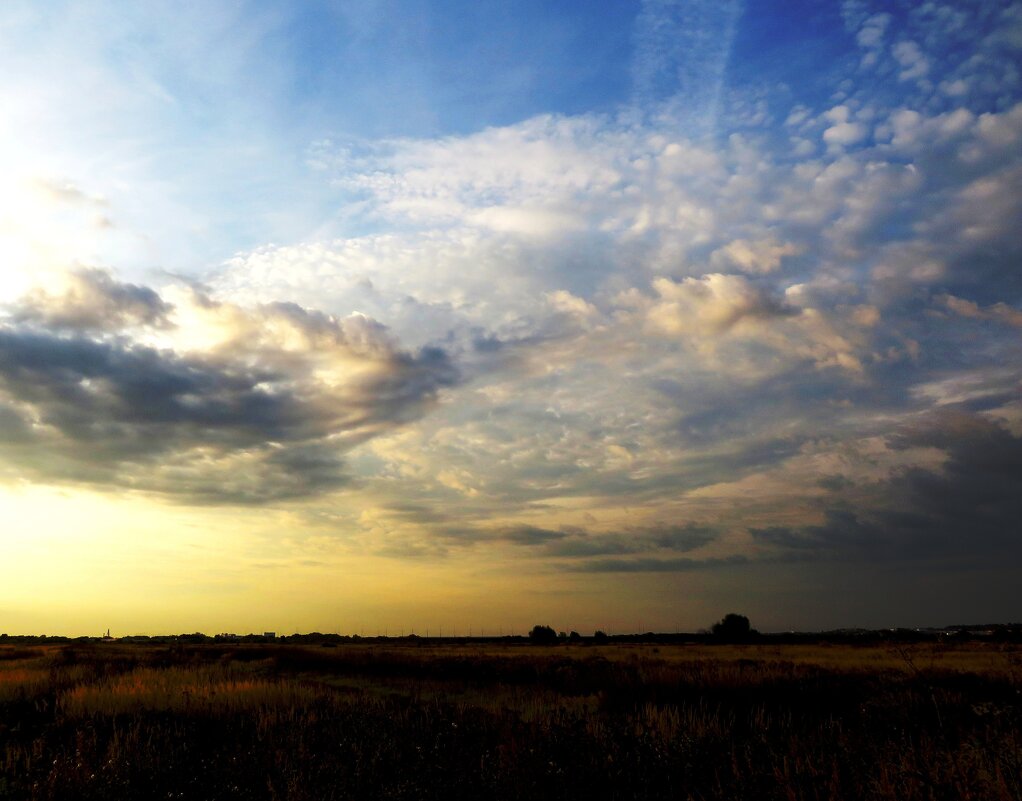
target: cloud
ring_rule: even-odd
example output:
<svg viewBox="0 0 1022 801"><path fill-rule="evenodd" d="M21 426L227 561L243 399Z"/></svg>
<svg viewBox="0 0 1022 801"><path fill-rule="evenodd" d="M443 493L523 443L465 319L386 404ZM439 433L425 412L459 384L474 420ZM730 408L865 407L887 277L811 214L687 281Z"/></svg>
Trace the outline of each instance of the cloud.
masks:
<svg viewBox="0 0 1022 801"><path fill-rule="evenodd" d="M769 237L757 240L736 239L711 254L710 263L716 267L731 267L750 274L767 274L777 271L780 267L783 258L802 253L804 248L792 243L779 243L775 239Z"/></svg>
<svg viewBox="0 0 1022 801"><path fill-rule="evenodd" d="M977 303L948 294L940 296L937 300L945 306L952 312L962 317L979 320L993 320L1017 327L1022 327L1022 310L1017 309L1002 302L996 303L984 308L980 307Z"/></svg>
<svg viewBox="0 0 1022 801"><path fill-rule="evenodd" d="M833 492L823 510L823 523L801 527L778 526L750 530L755 541L792 557L929 563L989 565L1007 559L1018 558L1022 544L1016 534L1022 509L1022 475L1017 468L1022 462L1022 439L998 420L950 406L905 424L887 439L894 450L927 448L939 452L941 462L935 466L908 465L873 486L856 485Z"/></svg>
<svg viewBox="0 0 1022 801"><path fill-rule="evenodd" d="M480 528L457 530L455 536L442 537L448 546L464 546L493 541L508 543L521 549L531 558L560 570L591 572L615 570L610 564L632 565L625 570L652 570L689 569L701 561L685 557L663 557L665 553L681 554L696 551L716 541L721 534L715 527L698 524L654 524L631 526L623 530L599 532L577 526L568 526L558 529L545 528L528 524L517 524L490 529ZM602 556L629 556L627 560L602 560ZM446 531L446 526L436 531Z"/></svg>
<svg viewBox="0 0 1022 801"><path fill-rule="evenodd" d="M415 501L419 516L392 514L392 537L404 543L470 543L566 565L591 560L595 570L685 570L708 559L751 558L795 547L720 534L703 558L662 552L647 532L653 521L712 520L719 531L784 529L801 538L812 524L840 529L843 498L866 521L870 495L910 469L934 473L937 450L922 446L894 454L889 438L894 427L964 394L992 414L1016 385L1018 348L997 331L1017 302L1017 261L1018 106L1010 89L1000 98L980 85L1006 86L995 61L967 65L969 52L1003 52L1005 44L948 43L937 23L863 3L851 14L848 44L874 60L849 69L846 81L818 97L773 92L761 125L709 139L685 128L665 105L650 113L543 115L458 136L317 144L313 154L324 177L346 195L345 222L353 232L239 253L209 279L217 294L255 304L284 300L344 315L355 309L381 321L404 343L439 345L459 366L463 380L446 395L448 402L395 435L377 436L351 451L361 489L383 507ZM658 61L649 92L664 92L670 70ZM965 94L940 91L940 81L964 81ZM900 73L925 62L928 73L899 82ZM977 304L951 308L944 295Z"/></svg>
<svg viewBox="0 0 1022 801"><path fill-rule="evenodd" d="M458 138L384 141L356 157L323 155L337 181L362 193L362 209L397 232L240 253L213 282L219 292L264 302L275 296L306 304L326 302L338 314L357 307L386 321L402 338L426 342L469 329L500 340L540 341L529 335L549 325L534 298L565 292L589 305L588 325L616 312L614 299L629 291L740 271L760 279L742 288L748 313L730 307L746 324L754 320L757 299L787 297L792 285L813 289L811 326L840 330L834 304L872 305L880 311L916 286L968 278L978 250L987 264L992 243L1007 253L1017 177L1011 169L1016 111L974 113L961 107L928 115L895 106L868 110L877 127L877 142L849 140L823 158L788 159L765 139L731 138L717 148L694 143L658 128L590 116L567 118L547 116ZM487 217L522 208L552 217L539 240L535 228L491 227ZM868 113L859 103L845 102L816 117L818 126L848 123ZM862 363L869 353L849 352L842 359ZM845 297L820 292L824 286L840 287ZM997 214L982 217L983 197ZM859 347L842 331L848 351ZM565 226L560 214L570 213L574 222ZM552 302L545 314L564 313Z"/></svg>
<svg viewBox="0 0 1022 801"><path fill-rule="evenodd" d="M12 309L12 317L18 323L30 323L49 329L62 329L78 331L113 331L132 326L148 326L163 327L169 325L168 315L173 307L150 288L116 281L108 272L94 268L76 270L65 275L59 291L55 293L43 288L36 288L21 299Z"/></svg>
<svg viewBox="0 0 1022 801"><path fill-rule="evenodd" d="M1020 295L1018 237L1021 124L1013 4L923 5L904 10L864 1L843 4L848 32L826 35L827 79L782 84L766 58L728 65L741 4L644 2L635 28L634 105L584 113L542 113L507 124L467 124L441 135L346 137L307 130L259 141L219 172L215 153L182 156L201 187L227 185L247 199L230 212L189 211L184 190L153 203L158 182L144 186L139 205L174 220L192 265L235 254L193 278L208 290L159 289L89 269L26 297L4 318L0 421L7 475L135 488L203 504L302 498L308 518L395 557L439 558L465 548L492 548L511 558L587 571L684 571L757 559L912 553L911 523L889 517L902 501L927 520L920 489L938 478L953 496L965 447L918 442L901 449L894 431L953 404L1012 434L1021 355L1014 332ZM55 205L97 206L120 221L135 200L89 173L50 182ZM171 111L182 87L155 85L143 110L170 103L156 118L202 116ZM227 51L223 74L247 75L258 47ZM337 511L325 494L347 486L364 514ZM958 515L944 528L947 538L970 536L968 518ZM217 48L205 48L191 77L199 86ZM130 263L177 262L160 249ZM300 181L273 156L308 166ZM305 196L329 201L313 210L291 208ZM108 264L113 258L68 258L55 263ZM210 31L232 28L231 14L217 17ZM156 155L177 168L173 149Z"/></svg>
<svg viewBox="0 0 1022 801"><path fill-rule="evenodd" d="M34 188L51 199L58 202L102 209L107 207L108 203L104 198L91 196L70 182L56 182L51 180L37 179L34 183Z"/></svg>
<svg viewBox="0 0 1022 801"><path fill-rule="evenodd" d="M919 46L914 41L900 41L892 47L892 54L902 68L897 78L902 81L917 79L926 76L930 70L930 62L923 54Z"/></svg>
<svg viewBox="0 0 1022 801"><path fill-rule="evenodd" d="M847 327L846 333L839 332L828 315L811 306L798 307L770 294L744 277L735 275L711 274L698 278L686 278L679 284L666 279L655 279L654 288L660 297L646 309L646 320L652 330L685 338L720 370L735 369L742 371L749 370L748 358L766 348L771 350L786 363L793 361L810 361L819 368L836 367L853 372L861 372L863 366L855 353L854 339L862 334ZM853 311L850 320L861 326L861 316ZM788 298L797 299L800 293L788 292Z"/></svg>
<svg viewBox="0 0 1022 801"><path fill-rule="evenodd" d="M832 124L823 131L823 141L833 150L839 150L847 146L857 144L867 137L869 130L863 123L851 120L851 109L846 105L839 105L830 109L822 115Z"/></svg>
<svg viewBox="0 0 1022 801"><path fill-rule="evenodd" d="M746 557L739 554L730 557L697 559L683 557L662 559L654 558L604 559L590 560L566 567L567 572L592 573L671 573L697 571L733 567L745 564L750 560Z"/></svg>
<svg viewBox="0 0 1022 801"><path fill-rule="evenodd" d="M879 47L883 40L886 31L891 22L891 15L883 13L879 13L873 15L866 19L856 36L856 40L860 46L870 49Z"/></svg>
<svg viewBox="0 0 1022 801"><path fill-rule="evenodd" d="M741 276L712 273L699 278L687 278L678 283L663 278L654 280L654 288L660 298L647 313L651 325L668 333L720 334L752 321L787 315L793 312L780 301L773 298Z"/></svg>
<svg viewBox="0 0 1022 801"><path fill-rule="evenodd" d="M719 110L726 72L737 23L744 5L736 0L678 2L674 0L644 0L634 28L635 54L631 68L637 103L646 108L659 105L676 106L682 113L677 116L686 126L690 135L697 137L712 132Z"/></svg>
<svg viewBox="0 0 1022 801"><path fill-rule="evenodd" d="M528 546L545 545L551 542L563 539L568 536L566 532L547 529L529 525L520 525L505 528L499 532L502 539L515 544Z"/></svg>
<svg viewBox="0 0 1022 801"><path fill-rule="evenodd" d="M256 503L317 494L347 482L342 456L355 445L419 417L458 374L443 350L427 347L414 354L398 349L381 325L358 314L342 320L284 303L249 310L188 291L172 307L148 288L118 284L101 273L78 273L64 295L31 293L0 330L0 408L14 424L2 457L9 469L37 481L64 481L162 493L194 502ZM157 332L133 334L133 324L154 319L164 324Z"/></svg>
<svg viewBox="0 0 1022 801"><path fill-rule="evenodd" d="M931 380L912 387L910 391L913 397L920 398L936 407L958 404L971 408L990 410L1008 403L1017 396L1022 378L1017 370L1003 365L992 365L977 369L968 369L955 370L949 375Z"/></svg>
<svg viewBox="0 0 1022 801"><path fill-rule="evenodd" d="M564 536L547 541L542 551L544 555L556 558L572 558L630 554L663 551L682 553L697 550L716 540L720 533L711 527L691 523L682 525L655 525L634 527L622 532L596 533L577 528L570 528L564 532Z"/></svg>

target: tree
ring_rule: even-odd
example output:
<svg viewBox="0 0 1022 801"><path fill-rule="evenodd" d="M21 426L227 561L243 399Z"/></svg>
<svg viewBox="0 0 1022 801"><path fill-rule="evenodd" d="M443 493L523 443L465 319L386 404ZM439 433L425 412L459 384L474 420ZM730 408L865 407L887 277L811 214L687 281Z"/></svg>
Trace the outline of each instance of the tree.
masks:
<svg viewBox="0 0 1022 801"><path fill-rule="evenodd" d="M750 622L748 618L742 615L735 613L729 613L720 621L714 624L712 628L713 635L721 639L730 640L739 640L748 638L751 632Z"/></svg>
<svg viewBox="0 0 1022 801"><path fill-rule="evenodd" d="M532 628L528 635L531 641L536 644L552 644L557 642L558 638L556 631L551 626L537 625Z"/></svg>

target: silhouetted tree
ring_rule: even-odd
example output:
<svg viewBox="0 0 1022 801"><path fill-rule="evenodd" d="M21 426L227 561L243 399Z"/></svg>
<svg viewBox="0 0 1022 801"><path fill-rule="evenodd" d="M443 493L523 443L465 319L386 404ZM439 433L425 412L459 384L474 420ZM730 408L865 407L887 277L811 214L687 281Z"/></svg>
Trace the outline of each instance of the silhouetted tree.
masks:
<svg viewBox="0 0 1022 801"><path fill-rule="evenodd" d="M551 644L557 642L557 633L552 627L541 625L537 625L532 628L528 635L531 641L536 644Z"/></svg>
<svg viewBox="0 0 1022 801"><path fill-rule="evenodd" d="M736 613L729 613L720 621L712 626L713 635L721 639L730 640L740 640L748 638L751 633L750 620L746 617Z"/></svg>
<svg viewBox="0 0 1022 801"><path fill-rule="evenodd" d="M605 632L601 630L597 630L594 634L594 640L597 642L605 642L608 640L608 636Z"/></svg>

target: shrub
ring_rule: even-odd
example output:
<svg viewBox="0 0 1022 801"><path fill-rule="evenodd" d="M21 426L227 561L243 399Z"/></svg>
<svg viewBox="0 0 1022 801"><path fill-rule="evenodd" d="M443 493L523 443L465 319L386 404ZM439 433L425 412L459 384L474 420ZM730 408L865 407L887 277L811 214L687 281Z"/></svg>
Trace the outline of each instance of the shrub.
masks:
<svg viewBox="0 0 1022 801"><path fill-rule="evenodd" d="M531 641L536 644L552 644L557 642L558 638L557 634L552 627L543 625L537 625L532 628L528 635Z"/></svg>
<svg viewBox="0 0 1022 801"><path fill-rule="evenodd" d="M712 632L716 637L732 641L737 640L741 640L749 637L751 633L750 622L748 618L742 615L734 613L729 613L720 621L712 626Z"/></svg>

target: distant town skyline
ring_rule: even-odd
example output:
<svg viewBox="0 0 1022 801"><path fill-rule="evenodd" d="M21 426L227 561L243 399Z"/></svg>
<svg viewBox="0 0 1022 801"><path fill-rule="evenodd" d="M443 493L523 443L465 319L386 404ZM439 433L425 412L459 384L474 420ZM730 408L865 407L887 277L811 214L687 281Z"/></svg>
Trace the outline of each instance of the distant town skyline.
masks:
<svg viewBox="0 0 1022 801"><path fill-rule="evenodd" d="M10 634L203 631L518 630L548 623L581 632L698 631L734 610L765 631L938 626L1020 620L1022 488L1022 2L846 2L840 3L649 0L557 4L406 0L138 4L11 1L0 6L0 630Z"/></svg>

